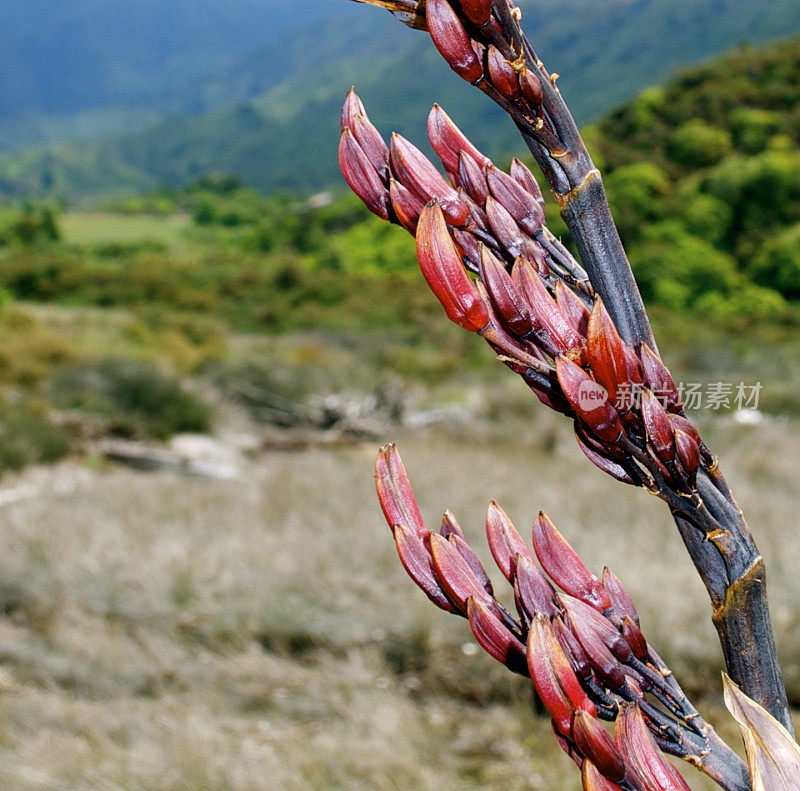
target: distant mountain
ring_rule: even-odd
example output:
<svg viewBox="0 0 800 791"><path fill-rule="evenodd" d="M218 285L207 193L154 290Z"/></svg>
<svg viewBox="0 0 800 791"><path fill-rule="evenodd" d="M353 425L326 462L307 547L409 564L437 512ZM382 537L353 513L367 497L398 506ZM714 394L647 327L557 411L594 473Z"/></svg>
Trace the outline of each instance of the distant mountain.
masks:
<svg viewBox="0 0 800 791"><path fill-rule="evenodd" d="M348 86L356 83L376 124L384 131L394 127L420 140L427 110L436 99L490 153L501 156L520 148L514 128L480 95L449 72L423 34L407 30L382 11L337 0L318 0L319 7L335 5L338 13L300 29L287 29L291 17L284 17L284 29L260 48L247 50L239 60L186 80L167 80L158 101L142 107L155 116L167 103L172 115L134 134L117 134L90 144L63 143L0 156L0 191L10 194L58 194L73 198L97 199L185 182L211 170L232 172L260 190L315 190L338 182L335 154L339 104ZM744 41L761 42L800 30L800 3L793 0L537 0L524 4L526 28L542 59L562 75L559 84L581 123L636 95L643 87L665 80L674 69L715 55ZM305 0L267 4L285 10ZM252 10L257 0L248 0L238 5ZM194 0L217 6L222 0ZM201 50L188 49L196 58Z"/></svg>

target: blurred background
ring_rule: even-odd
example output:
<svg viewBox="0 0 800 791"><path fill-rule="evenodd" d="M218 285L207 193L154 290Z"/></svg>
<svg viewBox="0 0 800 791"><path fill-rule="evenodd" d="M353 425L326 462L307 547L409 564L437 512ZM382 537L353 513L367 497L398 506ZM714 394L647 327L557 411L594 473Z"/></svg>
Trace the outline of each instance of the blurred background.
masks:
<svg viewBox="0 0 800 791"><path fill-rule="evenodd" d="M535 711L529 686L508 676L474 647L464 623L434 610L403 574L373 495L372 465L377 445L396 439L430 524L449 506L478 547L488 499L497 498L525 534L536 510L544 507L595 570L611 565L638 599L646 633L713 721L739 744L719 696L720 659L704 594L664 508L641 492L627 491L584 462L567 423L547 413L484 346L449 323L419 277L409 236L376 220L346 191L337 170L338 111L345 92L354 82L380 131L399 130L421 145L427 112L436 100L498 164L526 153L511 124L447 69L426 39L377 9L339 0L0 0L0 699L0 786L5 789L165 791L477 789L578 789L576 773ZM794 0L533 0L521 3L529 36L561 86L607 179L611 201L669 364L684 383L762 386L757 410L699 409L693 415L718 453L767 559L778 640L792 703L800 705L800 611L797 468L800 457L800 37L800 5Z"/></svg>

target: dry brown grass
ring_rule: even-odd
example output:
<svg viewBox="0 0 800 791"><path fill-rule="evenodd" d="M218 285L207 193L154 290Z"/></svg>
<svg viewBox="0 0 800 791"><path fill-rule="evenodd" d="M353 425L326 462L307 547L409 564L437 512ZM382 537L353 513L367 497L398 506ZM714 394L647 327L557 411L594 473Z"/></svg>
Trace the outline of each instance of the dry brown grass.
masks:
<svg viewBox="0 0 800 791"><path fill-rule="evenodd" d="M55 486L70 468L27 474L41 488L37 496L1 507L0 586L0 788L16 791L122 789L129 791L393 789L578 789L577 773L555 746L547 720L534 714L529 690L521 680L510 679L484 655L471 655L465 623L440 613L406 580L375 503L371 477L373 446L266 455L251 464L242 481L219 482L114 469L81 472L74 487ZM616 485L582 460L566 425L536 410L530 422L508 417L498 428L469 427L468 441L454 433L396 437L426 516L435 521L444 506L452 508L478 547L486 501L495 496L522 529L544 507L595 569L611 564L637 598L649 638L674 665L687 686L705 694L704 707L736 738L715 697L720 664L705 597L664 509L646 494ZM800 593L796 479L800 425L794 422L756 427L718 426L711 433L767 558L781 650L794 700L800 700ZM693 788L712 788L688 773Z"/></svg>

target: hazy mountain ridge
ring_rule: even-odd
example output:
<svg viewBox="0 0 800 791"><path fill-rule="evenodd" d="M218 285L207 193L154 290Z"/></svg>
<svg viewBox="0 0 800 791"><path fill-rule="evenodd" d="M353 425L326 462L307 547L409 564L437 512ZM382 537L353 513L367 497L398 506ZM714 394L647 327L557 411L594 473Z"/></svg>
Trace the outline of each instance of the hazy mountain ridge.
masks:
<svg viewBox="0 0 800 791"><path fill-rule="evenodd" d="M450 73L424 35L408 31L382 11L345 3L342 19L327 19L278 38L207 79L199 77L186 88L176 87L169 105L175 115L139 133L115 136L89 145L66 144L0 156L0 190L10 194L49 193L92 199L169 184L178 185L212 169L233 172L258 189L316 190L338 181L335 157L338 107L348 86L356 82L377 125L384 131L394 127L418 140L423 137L426 111L434 101L440 101L483 147L496 156L520 150L516 132L485 99ZM676 68L710 57L746 39L756 42L800 30L800 5L792 0L767 0L756 5L746 0L614 0L600 5L592 0L539 0L526 6L526 27L543 60L562 75L559 83L579 121L584 122L630 98L647 85L662 81Z"/></svg>

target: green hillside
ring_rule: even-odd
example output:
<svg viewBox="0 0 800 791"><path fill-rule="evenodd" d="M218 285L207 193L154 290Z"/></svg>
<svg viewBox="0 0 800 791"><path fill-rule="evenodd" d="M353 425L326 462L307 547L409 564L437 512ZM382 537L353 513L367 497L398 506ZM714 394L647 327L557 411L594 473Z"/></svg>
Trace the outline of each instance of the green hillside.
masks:
<svg viewBox="0 0 800 791"><path fill-rule="evenodd" d="M378 126L396 128L420 139L427 108L437 99L467 128L477 143L496 156L520 149L515 130L475 92L452 76L423 35L406 30L385 13L364 7L359 14L320 22L249 55L237 65L175 93L171 106L180 113L140 133L114 136L95 143L67 143L0 156L0 190L7 195L59 195L71 198L96 199L186 183L213 169L237 174L249 185L266 192L278 189L314 191L339 182L334 153L338 106L347 87L356 82ZM562 75L560 85L580 121L589 121L651 84L663 81L677 67L710 57L744 40L758 42L800 30L800 6L793 0L620 0L539 0L526 4L527 27L542 57Z"/></svg>

